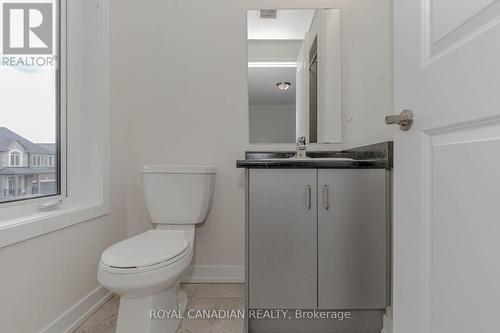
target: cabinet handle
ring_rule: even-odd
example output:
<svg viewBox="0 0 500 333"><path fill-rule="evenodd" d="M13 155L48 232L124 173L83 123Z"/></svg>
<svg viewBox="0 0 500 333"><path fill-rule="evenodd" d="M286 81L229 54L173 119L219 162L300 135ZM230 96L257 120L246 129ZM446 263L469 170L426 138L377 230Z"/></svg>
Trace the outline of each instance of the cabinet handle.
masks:
<svg viewBox="0 0 500 333"><path fill-rule="evenodd" d="M323 205L326 210L330 209L329 200L329 187L328 185L324 185L323 188Z"/></svg>
<svg viewBox="0 0 500 333"><path fill-rule="evenodd" d="M311 185L306 185L305 189L306 193L306 208L310 210L311 208L311 189L312 189Z"/></svg>

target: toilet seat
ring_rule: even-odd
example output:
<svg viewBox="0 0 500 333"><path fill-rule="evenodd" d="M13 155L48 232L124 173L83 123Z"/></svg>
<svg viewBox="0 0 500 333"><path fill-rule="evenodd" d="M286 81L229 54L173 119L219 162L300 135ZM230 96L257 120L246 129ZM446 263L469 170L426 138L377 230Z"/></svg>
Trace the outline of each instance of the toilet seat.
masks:
<svg viewBox="0 0 500 333"><path fill-rule="evenodd" d="M191 242L186 232L182 230L150 230L141 234L117 243L105 250L101 258L101 263L108 272L119 273L134 273L156 269L169 265L181 259L187 255L192 247Z"/></svg>

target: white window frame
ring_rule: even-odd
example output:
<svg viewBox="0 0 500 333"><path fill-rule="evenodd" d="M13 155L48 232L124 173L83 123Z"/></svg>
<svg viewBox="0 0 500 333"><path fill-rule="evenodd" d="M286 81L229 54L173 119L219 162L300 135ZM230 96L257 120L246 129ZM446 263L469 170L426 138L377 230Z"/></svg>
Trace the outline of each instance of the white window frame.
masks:
<svg viewBox="0 0 500 333"><path fill-rule="evenodd" d="M9 151L8 161L9 167L22 167L23 165L23 153L19 150L16 149ZM13 153L18 153L19 155L19 164L12 164L12 157Z"/></svg>
<svg viewBox="0 0 500 333"><path fill-rule="evenodd" d="M109 62L109 29L108 25L109 3L105 0L61 0L61 139L60 165L61 171L61 195L37 198L24 201L4 203L0 206L0 248L5 247L35 237L109 214L110 210L110 123L109 78L108 74ZM86 73L81 67L85 62L85 49L77 43L84 39L79 37L86 33L84 18L79 15L83 10L89 11L94 9L98 11L97 27L99 36L97 51L99 55L97 94L95 102L98 107L86 109L80 104L81 90L80 80ZM95 133L95 140L89 142L84 133ZM86 168L87 172L81 172L81 168ZM66 22L77 22L70 25Z"/></svg>
<svg viewBox="0 0 500 333"><path fill-rule="evenodd" d="M33 155L32 158L32 166L42 166L43 164L42 162L41 155Z"/></svg>

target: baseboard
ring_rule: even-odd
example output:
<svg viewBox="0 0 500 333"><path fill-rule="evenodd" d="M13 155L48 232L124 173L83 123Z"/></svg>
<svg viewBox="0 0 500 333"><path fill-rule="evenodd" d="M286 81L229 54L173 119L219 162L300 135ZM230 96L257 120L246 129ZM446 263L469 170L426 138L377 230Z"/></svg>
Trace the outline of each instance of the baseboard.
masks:
<svg viewBox="0 0 500 333"><path fill-rule="evenodd" d="M74 305L41 331L41 333L71 333L87 319L101 306L112 297L112 293L107 290L103 287L99 286L77 303Z"/></svg>
<svg viewBox="0 0 500 333"><path fill-rule="evenodd" d="M243 283L245 280L244 275L245 273L244 266L190 266L187 270L182 280L183 282L192 283Z"/></svg>
<svg viewBox="0 0 500 333"><path fill-rule="evenodd" d="M392 307L388 307L383 317L383 328L381 331L381 333L392 333L393 331L392 311Z"/></svg>
<svg viewBox="0 0 500 333"><path fill-rule="evenodd" d="M61 315L45 328L41 330L41 333L71 333L95 312L101 306L112 297L111 293L103 287L99 286L77 303ZM244 283L244 266L190 266L184 275L183 282L198 283Z"/></svg>

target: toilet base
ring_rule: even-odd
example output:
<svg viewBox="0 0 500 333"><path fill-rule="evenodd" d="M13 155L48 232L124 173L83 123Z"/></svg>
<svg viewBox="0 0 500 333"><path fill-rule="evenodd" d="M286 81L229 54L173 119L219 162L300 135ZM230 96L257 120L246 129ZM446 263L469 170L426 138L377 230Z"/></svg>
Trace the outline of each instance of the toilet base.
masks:
<svg viewBox="0 0 500 333"><path fill-rule="evenodd" d="M116 329L116 333L175 333L181 322L180 317L184 314L187 304L187 294L183 291L179 290L179 282L172 287L154 295L141 298L131 298L121 297L120 302Z"/></svg>

